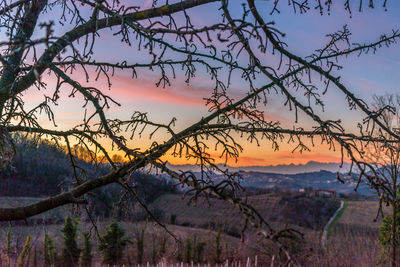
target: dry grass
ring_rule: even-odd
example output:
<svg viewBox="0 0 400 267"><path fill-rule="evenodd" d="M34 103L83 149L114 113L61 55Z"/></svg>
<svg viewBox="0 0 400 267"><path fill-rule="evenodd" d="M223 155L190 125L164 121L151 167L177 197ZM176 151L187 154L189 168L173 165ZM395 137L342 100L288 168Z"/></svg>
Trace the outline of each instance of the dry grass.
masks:
<svg viewBox="0 0 400 267"><path fill-rule="evenodd" d="M144 262L152 261L151 253L154 245L159 247L159 241L163 237L167 237L167 250L162 259L171 262L176 262L180 261L179 257L180 249L182 249L176 240L159 227L151 223L146 224L144 223L132 224L134 223L120 222L121 226L126 232L126 236L132 243L127 246L125 253L125 262L136 263L137 249L135 243L135 230L146 227L145 237ZM22 249L23 243L27 235L31 235L33 240L33 247L36 246L39 266L41 265L43 256L43 238L45 233L50 235L54 240L59 254L63 246L63 238L61 230L62 225L30 226L23 226L19 225L11 227L12 237L12 261L15 262L18 254ZM198 240L206 243L204 254L204 262L212 262L214 256L216 231L172 225L168 225L168 229L180 240L184 242L186 238L196 236ZM94 257L93 262L97 264L101 264L101 255L98 250L97 245L98 240L92 228L92 225L88 223L80 223L78 229L78 242L81 248L83 244L83 233L92 230L92 241ZM222 233L221 238L224 258L229 258L235 255L239 247L240 239ZM8 227L0 227L0 244L6 244L5 240ZM104 232L110 222L99 222L97 226L99 230L100 234ZM33 249L31 249L31 259L33 256ZM0 249L3 250L3 245Z"/></svg>
<svg viewBox="0 0 400 267"><path fill-rule="evenodd" d="M348 201L348 205L340 220L341 223L351 225L360 225L375 228L379 227L381 223L381 217L376 221L374 221L378 210L379 204L377 201Z"/></svg>
<svg viewBox="0 0 400 267"><path fill-rule="evenodd" d="M340 218L333 227L328 241L327 252L316 255L310 262L310 266L376 266L380 257L380 248L378 242L378 229L382 220L374 221L378 207L378 202L374 201L347 201L347 207Z"/></svg>
<svg viewBox="0 0 400 267"><path fill-rule="evenodd" d="M348 201L347 206L339 220L333 225L328 243L328 251L324 252L321 248L319 242L321 234L319 230L300 226L280 221L273 221L272 225L277 228L292 227L304 233L304 240L299 242L287 241L304 266L375 266L380 254L380 250L377 240L380 221L374 221L378 205L375 201ZM156 201L152 206L163 210L167 215L176 214L178 223L186 222L194 226L205 226L211 222L218 223L224 226L235 226L239 231L242 220L240 214L228 204L214 199L209 199L212 205L209 209L207 202L200 202L195 206L189 206L176 195L165 195ZM223 234L223 258L236 259L243 259L257 255L261 266L269 265L271 257L277 252L269 241L263 241L251 232L247 232L245 243L241 243L239 238ZM14 255L21 251L26 235L30 234L33 238L33 245L37 247L40 259L42 252L42 242L45 232L49 233L55 240L58 250L61 251L62 245L62 234L60 230L63 225L29 226L18 225L13 227L13 247ZM204 262L212 262L215 252L215 240L216 232L206 229L173 225L167 226L179 239L183 240L187 237L197 236L201 240L206 242ZM260 212L264 216L278 213L279 209L277 196L254 196L248 199ZM148 223L146 232L144 261L151 261L151 254L153 242L157 243L166 233L152 223ZM179 247L172 238L168 236L167 251L164 259L170 262L178 262ZM126 231L126 235L129 239L134 240L135 229L143 227L143 222L138 224L123 222L122 226ZM134 244L130 244L125 251L131 262L135 262L136 248ZM102 258L97 249L97 240L95 235L92 240L95 262L100 263ZM5 245L5 238L8 226L4 225L0 229L0 243ZM92 225L82 222L79 227L79 234L80 238L83 232L89 231ZM6 198L2 205L12 206L19 204L14 200ZM109 222L99 222L98 226L100 233L104 232ZM57 216L61 216L69 210L63 209ZM36 199L26 199L22 201L33 201Z"/></svg>

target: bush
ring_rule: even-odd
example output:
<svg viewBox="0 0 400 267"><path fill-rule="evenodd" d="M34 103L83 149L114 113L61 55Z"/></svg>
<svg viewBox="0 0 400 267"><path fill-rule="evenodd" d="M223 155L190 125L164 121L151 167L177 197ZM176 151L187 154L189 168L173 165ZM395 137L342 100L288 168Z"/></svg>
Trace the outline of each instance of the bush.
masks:
<svg viewBox="0 0 400 267"><path fill-rule="evenodd" d="M30 235L28 235L22 251L19 255L17 261L16 265L17 267L21 267L25 266L26 259L29 258L30 250L31 249L32 239ZM28 260L28 266L29 264L29 259Z"/></svg>
<svg viewBox="0 0 400 267"><path fill-rule="evenodd" d="M203 254L206 244L206 242L198 240L197 236L194 236L193 241L193 260L198 263L202 262Z"/></svg>
<svg viewBox="0 0 400 267"><path fill-rule="evenodd" d="M176 224L176 220L177 216L176 214L171 214L170 217L170 224L175 225Z"/></svg>
<svg viewBox="0 0 400 267"><path fill-rule="evenodd" d="M217 263L221 263L222 261L221 257L222 253L221 235L221 229L219 229L215 239L215 255L214 262Z"/></svg>
<svg viewBox="0 0 400 267"><path fill-rule="evenodd" d="M124 230L120 227L118 223L114 221L109 226L105 234L101 237L99 245L99 250L101 251L103 259L103 263L108 264L118 264L122 263L123 252L128 242L128 239L124 238L124 234L125 234Z"/></svg>
<svg viewBox="0 0 400 267"><path fill-rule="evenodd" d="M64 228L62 229L64 242L64 246L62 254L62 262L63 266L68 267L72 267L77 266L79 259L81 251L77 244L77 222L70 217L68 216L65 220Z"/></svg>
<svg viewBox="0 0 400 267"><path fill-rule="evenodd" d="M190 237L187 237L185 241L184 248L184 262L189 263L192 261L192 250L193 246L192 241Z"/></svg>
<svg viewBox="0 0 400 267"><path fill-rule="evenodd" d="M393 219L391 215L388 215L383 218L382 224L379 228L379 243L382 249L382 256L384 259L389 257L392 253L393 248L392 247L392 231ZM400 213L398 210L397 215L395 221L395 232L394 236L395 240L395 248L396 246L395 253L397 254L399 253L398 248L399 250L400 234Z"/></svg>
<svg viewBox="0 0 400 267"><path fill-rule="evenodd" d="M56 263L57 255L56 248L53 240L49 235L45 234L44 237L43 243L44 247L44 265L47 266L54 267Z"/></svg>
<svg viewBox="0 0 400 267"><path fill-rule="evenodd" d="M84 244L82 252L81 262L81 266L84 267L90 267L91 265L92 260L93 256L92 253L92 249L90 239L90 233L84 233L83 238L84 236Z"/></svg>
<svg viewBox="0 0 400 267"><path fill-rule="evenodd" d="M206 242L202 241L200 241L198 237L194 234L193 238L189 237L186 238L184 243L183 245L183 249L179 258L181 260L187 263L191 263L192 261L198 263L202 262L203 257L203 253L206 245Z"/></svg>
<svg viewBox="0 0 400 267"><path fill-rule="evenodd" d="M139 228L136 229L135 234L136 243L137 251L137 263L142 265L144 253L144 239L146 230L147 222L143 227Z"/></svg>

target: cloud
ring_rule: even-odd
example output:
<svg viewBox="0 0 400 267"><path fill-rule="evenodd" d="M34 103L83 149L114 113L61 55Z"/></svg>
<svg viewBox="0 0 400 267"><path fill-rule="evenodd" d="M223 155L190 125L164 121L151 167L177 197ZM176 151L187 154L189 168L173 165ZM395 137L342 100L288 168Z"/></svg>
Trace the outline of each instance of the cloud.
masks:
<svg viewBox="0 0 400 267"><path fill-rule="evenodd" d="M341 160L339 153L333 151L329 153L309 152L303 152L303 153L287 151L281 151L274 153L273 161L274 161L278 164L292 163L297 164L304 164L310 161L327 162L332 162L339 163Z"/></svg>
<svg viewBox="0 0 400 267"><path fill-rule="evenodd" d="M204 89L194 87L190 87L180 84L177 87L173 86L164 88L155 86L156 78L152 81L144 79L133 79L120 75L116 75L113 79L113 85L109 94L114 96L117 101L127 102L134 101L148 101L164 103L173 105L192 106L205 106L205 100L202 99L207 96Z"/></svg>

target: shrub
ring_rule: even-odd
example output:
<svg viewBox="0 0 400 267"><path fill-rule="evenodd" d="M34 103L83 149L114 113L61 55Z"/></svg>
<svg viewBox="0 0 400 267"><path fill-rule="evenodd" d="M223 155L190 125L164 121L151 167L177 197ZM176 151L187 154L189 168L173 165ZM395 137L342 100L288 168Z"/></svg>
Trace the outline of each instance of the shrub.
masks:
<svg viewBox="0 0 400 267"><path fill-rule="evenodd" d="M29 234L26 238L26 240L23 248L21 253L19 255L17 260L16 267L22 267L25 265L25 261L28 256L30 252L32 241L32 239L30 235ZM29 258L28 261L29 263Z"/></svg>
<svg viewBox="0 0 400 267"><path fill-rule="evenodd" d="M192 245L192 241L190 237L187 237L185 241L184 248L184 261L188 263L190 263L192 260L192 250L193 246Z"/></svg>
<svg viewBox="0 0 400 267"><path fill-rule="evenodd" d="M176 220L177 216L176 214L171 214L170 217L170 224L175 225L176 224Z"/></svg>
<svg viewBox="0 0 400 267"><path fill-rule="evenodd" d="M124 231L117 222L113 221L109 226L105 234L101 238L99 244L99 250L101 251L103 259L103 263L108 264L118 264L122 263L123 253L124 249L129 241L124 237L125 233Z"/></svg>
<svg viewBox="0 0 400 267"><path fill-rule="evenodd" d="M198 263L202 262L202 257L206 244L207 243L203 241L199 241L197 238L197 236L194 236L193 241L193 260Z"/></svg>
<svg viewBox="0 0 400 267"><path fill-rule="evenodd" d="M6 266L9 267L11 266L11 226L9 226L9 228L7 232L6 239Z"/></svg>
<svg viewBox="0 0 400 267"><path fill-rule="evenodd" d="M197 263L198 263L202 262L203 254L206 244L206 242L202 241L201 242L195 234L192 239L190 236L186 238L184 244L183 242L183 247L181 246L180 254L178 258L178 259L187 263L189 263L193 261Z"/></svg>
<svg viewBox="0 0 400 267"><path fill-rule="evenodd" d="M160 237L159 250L159 256L162 257L165 255L166 251L167 240L167 236L164 235L164 234Z"/></svg>
<svg viewBox="0 0 400 267"><path fill-rule="evenodd" d="M62 254L62 260L63 266L68 267L73 267L77 265L81 251L77 244L77 222L70 217L68 216L65 220L64 228L62 229L64 242L64 246Z"/></svg>
<svg viewBox="0 0 400 267"><path fill-rule="evenodd" d="M392 215L388 215L383 218L382 224L379 228L379 243L382 249L382 254L383 258L385 258L389 257L392 253L393 248L391 247L393 246L392 239L393 238L392 231L393 220ZM395 253L399 254L398 253L398 248L400 240L400 212L397 212L398 215L396 216L394 234Z"/></svg>
<svg viewBox="0 0 400 267"><path fill-rule="evenodd" d="M46 235L45 233L43 242L44 248L44 265L47 266L54 267L56 262L57 256L56 248L53 240L47 233Z"/></svg>
<svg viewBox="0 0 400 267"><path fill-rule="evenodd" d="M139 228L136 229L135 234L136 243L137 251L137 262L138 264L142 264L143 260L144 250L144 240L147 223L143 227Z"/></svg>
<svg viewBox="0 0 400 267"><path fill-rule="evenodd" d="M90 240L90 233L84 233L83 235L84 241L81 259L81 266L84 267L90 267L92 262L93 255L92 254L92 248Z"/></svg>
<svg viewBox="0 0 400 267"><path fill-rule="evenodd" d="M218 232L215 239L215 255L214 262L216 263L220 263L222 262L221 257L222 253L221 236L221 229L219 228Z"/></svg>

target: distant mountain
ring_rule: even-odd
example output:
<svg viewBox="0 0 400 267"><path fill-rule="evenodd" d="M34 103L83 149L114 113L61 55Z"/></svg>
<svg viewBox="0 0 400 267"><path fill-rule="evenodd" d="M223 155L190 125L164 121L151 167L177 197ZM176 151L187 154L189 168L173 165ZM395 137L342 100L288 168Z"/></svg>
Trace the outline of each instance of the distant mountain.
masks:
<svg viewBox="0 0 400 267"><path fill-rule="evenodd" d="M349 172L350 164L345 163L341 169L339 163L324 163L311 161L306 164L294 164L270 166L231 167L229 166L223 167L223 169L227 168L231 171L236 171L240 172L243 179L240 183L245 187L258 188L263 189L277 187L283 189L296 190L303 188L313 187L313 188L334 190L340 193L353 193L357 183L358 175L354 174L350 176L344 173ZM201 173L199 167L194 165L169 165L170 168L179 171L191 171L197 174ZM364 195L373 195L376 193L371 190L367 184L361 183L358 188L357 192ZM214 181L218 181L225 178L221 174L213 173L212 176ZM337 178L337 173L341 173L341 177L346 176L345 183L341 183Z"/></svg>
<svg viewBox="0 0 400 267"><path fill-rule="evenodd" d="M243 179L241 182L241 186L247 187L264 189L277 187L281 189L296 190L303 188L310 188L334 190L339 193L349 193L353 192L357 184L358 175L355 174L351 176L346 175L343 184L337 178L337 173L322 170L317 172L310 172L294 174L283 174L248 171L242 171L240 172ZM357 192L364 195L373 195L375 194L366 183L361 183L358 188ZM214 178L216 182L224 178L222 175L214 174Z"/></svg>
<svg viewBox="0 0 400 267"><path fill-rule="evenodd" d="M285 174L295 174L309 172L317 172L323 170L333 172L339 172L344 173L350 170L350 163L344 163L341 169L340 167L340 163L326 163L314 161L310 161L305 164L283 164L279 165L257 166L251 166L235 167L227 166L222 168L228 168L232 171L237 171L260 172L272 173ZM199 167L195 165L185 164L187 165L175 165L169 164L169 167L174 170L185 171L191 171L196 172L200 171Z"/></svg>

